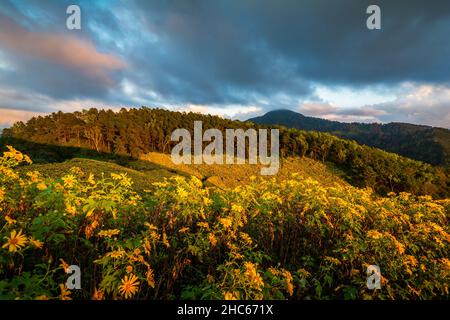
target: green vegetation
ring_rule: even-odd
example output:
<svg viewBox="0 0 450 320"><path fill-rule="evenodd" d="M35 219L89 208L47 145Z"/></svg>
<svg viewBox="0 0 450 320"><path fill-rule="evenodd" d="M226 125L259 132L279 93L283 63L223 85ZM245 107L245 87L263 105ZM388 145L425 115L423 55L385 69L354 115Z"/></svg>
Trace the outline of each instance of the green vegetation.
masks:
<svg viewBox="0 0 450 320"><path fill-rule="evenodd" d="M369 124L363 123L345 123L306 116L289 110L277 110L266 113L262 116L249 119L249 121L259 124L272 125L281 125L290 128L323 132L327 132L342 138L354 140L361 144L371 146L382 149L389 152L393 152L407 157L435 165L450 165L450 130L442 128L436 128L428 126L399 123L380 124L376 123Z"/></svg>
<svg viewBox="0 0 450 320"><path fill-rule="evenodd" d="M282 299L448 299L450 278L450 200L434 200L430 197L402 193L379 197L370 190L339 184L326 188L315 180L295 174L285 181L251 179L251 183L232 189L206 188L199 179L176 176L155 184L155 190L138 194L132 190L133 181L124 173L88 174L76 166L60 178L46 178L35 170L27 171L24 166L17 171L18 165L32 162L29 158L9 147L0 160L0 299ZM82 267L81 290L69 291L64 284L67 278L65 271L72 264ZM366 286L366 270L369 265L378 265L381 270L381 290L368 290Z"/></svg>
<svg viewBox="0 0 450 320"><path fill-rule="evenodd" d="M152 187L152 182L157 182L174 175L175 174L159 166L154 165L150 163L146 163L138 170L127 167L110 162L89 159L75 158L60 163L38 164L34 164L24 167L20 167L16 170L21 173L32 171L39 171L43 176L53 178L60 178L66 175L72 167L77 167L87 173L97 174L102 173L109 177L111 173L119 174L125 174L133 180L133 189L138 192L141 192Z"/></svg>
<svg viewBox="0 0 450 320"><path fill-rule="evenodd" d="M258 166L246 164L242 165L174 165L169 155L160 153L149 153L141 157L142 160L129 159L111 160L96 160L81 158L74 158L59 163L30 164L32 165L18 167L16 172L25 173L31 171L38 171L45 177L57 179L66 175L72 167L77 167L87 174L93 174L104 173L107 177L112 173L125 174L133 180L133 191L142 192L146 190L154 190L153 182L160 182L167 178L178 175L187 177L194 176L201 180L207 186L222 188L233 187L250 183L250 177L260 175ZM305 177L316 178L323 186L332 186L336 184L347 184L339 177L340 171L330 169L325 165L317 161L306 158L291 157L284 160L280 171L275 177L279 181L290 178L292 172L296 172Z"/></svg>
<svg viewBox="0 0 450 320"><path fill-rule="evenodd" d="M177 128L193 129L193 120L202 120L204 129L215 128L222 130L226 128L252 128L254 124L228 120L219 117L188 113L172 112L160 109L139 108L127 110L123 109L117 112L92 109L81 112L67 113L58 112L45 117L35 117L26 123L18 122L12 128L3 130L2 144L14 144L19 150L29 153L34 160L46 162L51 161L61 161L75 157L89 157L93 155L97 157L120 159L138 158L151 152L169 153L174 144L170 140L171 133ZM404 191L419 195L432 195L436 197L447 197L450 193L450 181L448 169L436 168L424 163L386 152L371 147L360 145L353 141L341 139L326 133L304 131L282 128L280 132L281 153L283 157L307 157L329 163L335 168L344 172L347 181L358 187L370 187L382 195L392 192L400 192Z"/></svg>

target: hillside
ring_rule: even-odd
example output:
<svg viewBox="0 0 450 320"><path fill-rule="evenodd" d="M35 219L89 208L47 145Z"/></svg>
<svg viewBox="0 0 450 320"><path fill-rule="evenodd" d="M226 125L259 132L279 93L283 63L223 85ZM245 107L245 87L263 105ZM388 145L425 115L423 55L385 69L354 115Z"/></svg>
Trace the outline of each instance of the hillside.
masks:
<svg viewBox="0 0 450 320"><path fill-rule="evenodd" d="M259 167L247 164L243 165L187 165L183 164L179 165L174 165L168 154L154 152L141 156L141 160L130 159L126 161L108 160L97 160L82 158L75 158L56 163L34 164L18 168L17 172L24 173L36 170L46 177L55 179L63 177L74 167L80 168L86 175L92 174L99 179L102 175L108 176L112 173L119 174L126 174L133 182L133 189L138 192L155 189L153 183L162 181L166 178L177 176L189 177L194 176L203 181L205 186L227 189L248 184L253 180L252 176L255 177L259 176ZM294 172L306 178L316 179L322 186L349 185L340 177L343 173L318 161L306 158L291 157L284 159L279 172L274 178L281 181L291 178Z"/></svg>
<svg viewBox="0 0 450 320"><path fill-rule="evenodd" d="M299 113L288 110L276 110L268 112L262 116L249 119L247 120L256 124L275 125L281 125L290 128L294 128L304 130L327 132L342 138L352 139L362 144L379 148L391 152L397 153L404 156L429 163L435 165L450 165L450 130L441 128L403 123L394 123L382 124L374 123L370 124L362 123L345 123L312 117L305 116Z"/></svg>
<svg viewBox="0 0 450 320"><path fill-rule="evenodd" d="M214 116L191 113L173 112L161 109L144 108L124 110L118 111L90 109L72 113L54 113L44 117L34 117L26 123L18 122L4 131L0 142L0 146L8 144L16 147L21 151L29 154L35 162L60 162L73 158L113 159L126 162L130 159L137 159L152 152L168 154L176 143L170 140L174 129L185 128L193 135L193 123L197 120L203 122L203 130L214 128L223 131L228 128L233 129L243 129L267 127L246 122L234 121ZM343 178L356 187L369 187L382 195L392 192L409 192L419 195L431 195L437 197L447 197L450 193L450 175L443 169L378 149L358 144L353 141L338 138L327 133L280 128L280 153L283 160L292 157L303 157L329 164L344 173ZM207 177L215 174L205 173Z"/></svg>

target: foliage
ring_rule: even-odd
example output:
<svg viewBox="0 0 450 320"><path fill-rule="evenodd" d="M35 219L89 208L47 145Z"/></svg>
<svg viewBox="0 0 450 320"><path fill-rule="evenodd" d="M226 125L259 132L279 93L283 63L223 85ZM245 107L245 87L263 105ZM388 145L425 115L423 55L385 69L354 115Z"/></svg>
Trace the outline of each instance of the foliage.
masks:
<svg viewBox="0 0 450 320"><path fill-rule="evenodd" d="M18 122L11 128L3 130L3 139L7 141L13 139L23 139L22 145L14 144L22 151L32 151L48 162L63 158L73 157L76 148L109 154L138 158L150 152L170 153L175 143L170 140L173 130L183 127L193 132L193 121L202 120L204 129L215 128L223 131L227 128L236 129L258 128L258 126L248 122L233 121L214 116L191 113L174 112L158 109L141 108L139 109L123 109L116 113L110 110L89 109L81 112L67 113L58 112L44 117L34 117L26 123ZM348 181L357 187L370 187L382 196L390 192L408 192L418 195L430 195L443 198L450 196L450 169L435 168L430 165L370 147L358 144L353 141L341 139L326 133L280 128L280 140L282 157L296 156L305 157L330 163L346 172ZM41 145L37 150L32 148L32 143L48 144L44 149ZM61 155L67 150L68 156ZM408 139L415 143L416 139ZM64 146L69 149L60 148Z"/></svg>
<svg viewBox="0 0 450 320"><path fill-rule="evenodd" d="M193 299L412 299L449 298L450 268L449 236L450 199L434 200L430 197L403 193L380 197L370 190L341 185L326 188L313 179L295 175L284 181L252 179L253 183L228 190L205 188L199 179L176 176L156 183L154 192L138 194L132 190L132 181L124 174L96 175L88 174L75 167L62 178L54 179L44 178L37 170L18 175L16 167L31 160L11 147L0 159L0 298L5 299L169 299L178 298ZM82 290L68 291L64 284L69 263L79 265L82 271ZM382 273L382 290L369 291L366 287L366 267L373 264L379 265Z"/></svg>

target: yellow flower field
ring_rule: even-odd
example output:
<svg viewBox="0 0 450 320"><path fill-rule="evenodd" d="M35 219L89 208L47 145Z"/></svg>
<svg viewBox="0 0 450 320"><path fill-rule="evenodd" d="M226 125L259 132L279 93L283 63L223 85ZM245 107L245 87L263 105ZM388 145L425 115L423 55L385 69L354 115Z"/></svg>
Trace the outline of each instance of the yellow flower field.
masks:
<svg viewBox="0 0 450 320"><path fill-rule="evenodd" d="M317 299L448 299L450 279L450 199L434 200L430 197L402 193L380 198L370 190L341 185L325 186L310 178L295 175L284 181L252 179L251 183L230 189L205 188L199 179L177 176L155 184L156 190L138 194L132 190L132 180L124 174L88 174L76 167L60 179L47 178L37 172L17 173L17 166L31 163L30 158L10 147L0 159L0 299ZM366 286L366 270L368 265L379 265L382 277L380 290L368 290ZM69 290L65 284L69 265L78 265L81 271L81 290Z"/></svg>

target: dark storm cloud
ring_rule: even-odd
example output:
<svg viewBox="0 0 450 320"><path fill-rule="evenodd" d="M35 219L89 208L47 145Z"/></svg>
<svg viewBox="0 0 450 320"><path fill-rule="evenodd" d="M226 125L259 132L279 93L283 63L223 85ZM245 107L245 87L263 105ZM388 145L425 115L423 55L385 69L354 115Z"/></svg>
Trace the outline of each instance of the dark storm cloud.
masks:
<svg viewBox="0 0 450 320"><path fill-rule="evenodd" d="M279 90L283 88L293 93L299 84L292 80L307 79L324 83L367 84L404 81L449 81L450 76L448 58L450 47L448 36L450 29L450 1L375 1L382 8L382 31L369 31L366 27L366 9L373 1L319 1L298 1L246 0L239 1L136 1L150 28L160 35L165 43L170 45L179 52L182 64L191 63L206 70L205 74L213 75L224 84L253 88L257 90Z"/></svg>
<svg viewBox="0 0 450 320"><path fill-rule="evenodd" d="M235 2L169 2L134 2L134 11L139 17L145 32L154 34L157 39L155 43L150 45L151 50L138 51L135 58L141 72L146 76L153 74L152 78L158 77L158 81L153 82L153 86L161 93L176 100L184 100L193 103L247 103L258 98L283 93L296 96L305 96L311 93L310 83L301 74L294 72L292 63L269 47L258 34L246 24L250 22L235 16L242 4Z"/></svg>
<svg viewBox="0 0 450 320"><path fill-rule="evenodd" d="M235 105L254 105L263 110L288 107L295 108L303 100L326 102L315 96L315 85L359 87L364 86L396 86L405 82L447 85L450 81L450 43L448 39L450 28L450 0L400 0L393 1L381 0L326 0L215 0L154 1L150 0L113 1L5 1L0 1L0 22L8 21L33 34L32 39L48 39L41 35L64 34L76 48L85 48L94 63L86 67L79 65L74 57L61 58L50 54L42 57L41 51L18 50L11 38L8 43L0 43L0 53L5 51L13 64L13 69L0 71L0 84L47 95L53 99L98 99L129 104L140 102L180 105L188 104L220 106ZM79 4L82 9L82 31L71 32L65 29L65 8L70 4ZM374 3L381 7L382 29L371 31L366 28L366 7ZM340 111L342 115L353 112L355 116L368 116L369 110ZM133 90L124 90L124 83L129 83ZM72 50L75 57L78 50Z"/></svg>

